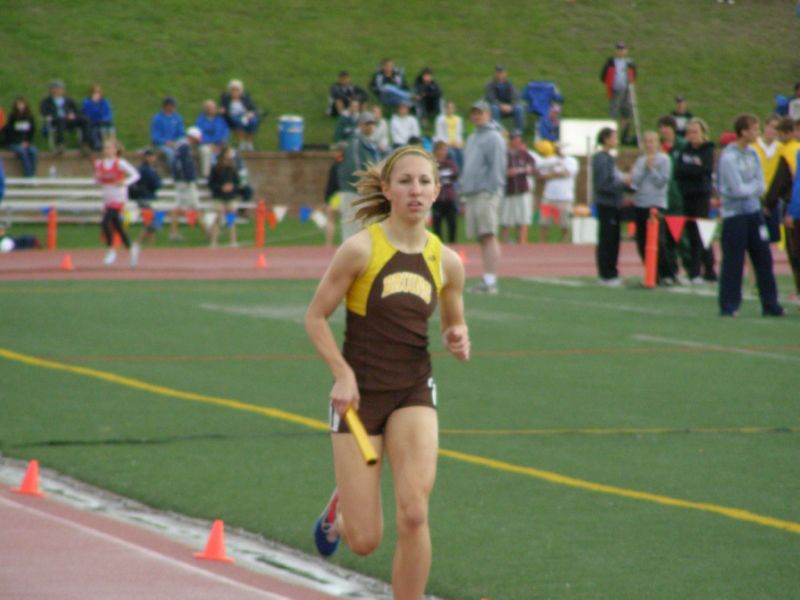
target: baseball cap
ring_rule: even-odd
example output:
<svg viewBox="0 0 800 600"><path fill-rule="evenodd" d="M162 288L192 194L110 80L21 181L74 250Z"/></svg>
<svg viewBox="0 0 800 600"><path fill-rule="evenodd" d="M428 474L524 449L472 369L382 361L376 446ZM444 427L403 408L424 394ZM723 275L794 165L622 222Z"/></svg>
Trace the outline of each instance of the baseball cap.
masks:
<svg viewBox="0 0 800 600"><path fill-rule="evenodd" d="M626 48L626 44L623 42L622 41L618 41L615 45L615 48L618 49L624 49Z"/></svg>
<svg viewBox="0 0 800 600"><path fill-rule="evenodd" d="M675 102L681 102L685 101L685 100L684 96L680 95L677 95L675 98Z"/></svg>
<svg viewBox="0 0 800 600"><path fill-rule="evenodd" d="M515 129L510 132L509 137L512 138L520 138L524 135L522 131L518 129Z"/></svg>
<svg viewBox="0 0 800 600"><path fill-rule="evenodd" d="M370 110L360 113L358 121L359 125L364 124L372 124L376 123L375 117Z"/></svg>
<svg viewBox="0 0 800 600"><path fill-rule="evenodd" d="M488 103L484 100L479 100L475 102L471 105L471 110L479 110L483 112L490 112L490 107Z"/></svg>

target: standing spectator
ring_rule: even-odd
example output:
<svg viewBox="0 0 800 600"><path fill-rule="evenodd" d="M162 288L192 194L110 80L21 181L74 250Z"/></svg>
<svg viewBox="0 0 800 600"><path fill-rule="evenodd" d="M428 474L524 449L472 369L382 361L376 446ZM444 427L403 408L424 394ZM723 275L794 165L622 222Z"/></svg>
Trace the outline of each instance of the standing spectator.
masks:
<svg viewBox="0 0 800 600"><path fill-rule="evenodd" d="M443 221L447 226L448 234L447 239L451 244L456 241L457 225L457 219L459 210L456 184L459 174L458 166L449 156L447 143L438 140L434 147L434 154L438 164L440 187L440 192L432 207L433 227L434 232L440 239L444 239L442 225Z"/></svg>
<svg viewBox="0 0 800 600"><path fill-rule="evenodd" d="M357 128L359 116L361 111L361 105L360 101L353 99L346 110L341 113L337 120L334 136L334 142L343 141L351 137Z"/></svg>
<svg viewBox="0 0 800 600"><path fill-rule="evenodd" d="M15 99L10 111L8 120L5 127L7 145L19 158L22 163L24 177L35 177L38 153L34 143L36 127L35 119L25 98L20 96Z"/></svg>
<svg viewBox="0 0 800 600"><path fill-rule="evenodd" d="M442 92L438 84L433 78L433 70L429 67L425 67L418 75L414 83L414 89L416 105L416 114L420 121L429 123L435 120L441 110L441 106Z"/></svg>
<svg viewBox="0 0 800 600"><path fill-rule="evenodd" d="M379 100L383 104L391 107L395 107L403 103L411 102L412 97L402 69L395 66L393 61L387 58L382 61L380 67L373 75L369 86L371 91Z"/></svg>
<svg viewBox="0 0 800 600"><path fill-rule="evenodd" d="M334 163L330 166L324 194L324 201L326 208L325 241L325 247L332 247L335 234L335 225L340 216L341 195L340 197L341 186L339 180L339 166L344 158L344 151L347 147L347 142L343 141L334 145L335 154Z"/></svg>
<svg viewBox="0 0 800 600"><path fill-rule="evenodd" d="M177 111L177 101L172 97L167 96L162 102L162 110L152 118L150 131L151 141L156 150L164 156L169 169L171 169L175 154L175 150L179 141L185 138L184 120Z"/></svg>
<svg viewBox="0 0 800 600"><path fill-rule="evenodd" d="M391 144L389 130L389 125L386 119L384 118L382 109L380 105L374 105L371 110L375 120L375 126L371 138L372 144L377 148L380 157L384 157L390 152Z"/></svg>
<svg viewBox="0 0 800 600"><path fill-rule="evenodd" d="M399 105L396 113L390 118L390 130L393 147L396 148L407 145L415 138L419 140L421 133L419 122L415 116L410 114L411 102L404 102Z"/></svg>
<svg viewBox="0 0 800 600"><path fill-rule="evenodd" d="M254 137L258 129L262 116L249 94L245 91L244 84L239 80L234 79L229 82L227 90L222 96L220 112L226 119L230 128L235 134L239 144L239 151L254 151Z"/></svg>
<svg viewBox="0 0 800 600"><path fill-rule="evenodd" d="M513 117L515 129L523 132L525 128L525 109L519 93L515 86L509 79L506 67L502 65L496 65L493 79L485 87L485 100L490 104L492 117L496 122L500 123L502 117Z"/></svg>
<svg viewBox="0 0 800 600"><path fill-rule="evenodd" d="M220 151L217 162L211 171L208 182L213 197L217 202L215 207L216 213L216 218L210 230L210 247L216 247L219 235L220 224L224 223L228 233L230 247L238 246L237 238L236 221L237 208L236 201L237 195L247 202L253 193L248 186L243 184L240 178L239 170L233 148L224 145Z"/></svg>
<svg viewBox="0 0 800 600"><path fill-rule="evenodd" d="M367 92L362 88L354 84L350 80L349 71L343 70L339 72L337 81L330 86L328 106L326 113L328 116L335 117L342 115L349 106L352 100L356 100L362 104L366 103L368 99Z"/></svg>
<svg viewBox="0 0 800 600"><path fill-rule="evenodd" d="M635 188L634 203L634 211L636 227L636 242L639 255L644 263L648 223L651 207L658 210L659 231L657 269L658 281L668 286L675 282L675 274L667 258L666 247L668 233L663 215L667 207L667 196L672 167L669 156L661 150L657 133L649 130L643 134L644 154L638 158L632 169L631 184Z"/></svg>
<svg viewBox="0 0 800 600"><path fill-rule="evenodd" d="M749 256L755 270L763 316L783 316L784 310L778 302L777 287L773 271L773 261L767 237L763 234L764 222L762 216L760 197L766 190L759 157L751 146L758 138L760 126L757 117L745 114L738 117L734 123L736 142L728 145L720 156L718 183L722 201L722 263L719 290L720 316L735 316L741 304L745 251Z"/></svg>
<svg viewBox="0 0 800 600"><path fill-rule="evenodd" d="M142 162L138 168L139 179L128 187L128 194L130 199L135 200L140 210L152 210L151 202L156 199L157 191L162 187L162 181L156 170L156 163L158 156L155 152L148 148L142 152ZM152 243L160 226L157 219L153 218L148 223L144 225L137 242L134 243L134 248L138 243L139 249L144 242Z"/></svg>
<svg viewBox="0 0 800 600"><path fill-rule="evenodd" d="M778 138L778 131L777 126L781 119L776 115L772 115L765 120L763 134L752 146L759 156L764 176L766 189L769 190L777 171L780 159L782 144ZM780 236L781 210L770 210L765 203L764 208L765 219L769 232L771 242L779 242Z"/></svg>
<svg viewBox="0 0 800 600"><path fill-rule="evenodd" d="M203 109L195 121L195 126L200 130L202 137L202 143L199 147L200 161L200 170L203 177L208 178L212 166L215 162L221 148L229 143L230 131L226 119L219 112L216 104L213 100L209 99L203 103Z"/></svg>
<svg viewBox="0 0 800 600"><path fill-rule="evenodd" d="M445 107L445 113L438 116L435 123L435 129L434 142L442 141L446 143L449 149L450 156L455 162L460 170L463 165L463 149L464 143L463 130L463 120L456 112L456 106L454 102L448 101Z"/></svg>
<svg viewBox="0 0 800 600"><path fill-rule="evenodd" d="M549 239L549 229L551 224L559 225L561 231L560 240L565 241L569 238L570 216L575 199L576 180L580 167L578 160L572 156L564 155L559 145L553 143L547 140L540 140L536 145L536 150L544 158L536 163L537 177L544 181L542 195L540 240L544 242Z"/></svg>
<svg viewBox="0 0 800 600"><path fill-rule="evenodd" d="M676 133L681 138L685 138L687 125L694 115L688 110L687 103L684 97L680 95L675 97L675 107L671 114L675 120L676 126Z"/></svg>
<svg viewBox="0 0 800 600"><path fill-rule="evenodd" d="M635 132L631 130L631 119L633 115L633 109L630 89L630 85L634 84L637 76L636 66L633 61L628 55L628 50L624 42L617 42L615 46L615 55L607 60L601 72L600 79L605 85L607 94L610 101L609 110L610 116L618 121L618 130L623 144L636 145Z"/></svg>
<svg viewBox="0 0 800 600"><path fill-rule="evenodd" d="M113 245L114 233L118 234L126 248L130 250L130 264L132 268L138 264L139 252L138 244L132 247L122 224L121 212L128 199L128 187L139 179L139 173L131 164L120 156L123 149L121 144L113 139L107 139L103 145L103 155L94 162L95 181L101 186L104 210L101 226L108 250L104 260L104 265L110 265L114 263L117 257L117 253Z"/></svg>
<svg viewBox="0 0 800 600"><path fill-rule="evenodd" d="M795 171L795 175L792 185L790 197L786 209L784 217L784 223L786 230L786 247L793 273L796 293L792 296L795 302L800 298L800 177ZM798 160L798 154L795 154L795 160Z"/></svg>
<svg viewBox="0 0 800 600"><path fill-rule="evenodd" d="M192 126L187 131L185 136L176 143L174 157L171 163L171 170L175 185L175 206L171 213L170 241L182 241L183 237L178 233L178 220L181 213L186 213L190 211L196 215L199 208L199 201L196 183L197 172L194 160L192 156L192 144L202 144L202 135L198 127ZM206 225L201 218L200 223L202 229L207 233Z"/></svg>
<svg viewBox="0 0 800 600"><path fill-rule="evenodd" d="M796 121L800 120L800 82L797 82L794 87L794 91L795 97L789 102L788 115L792 120Z"/></svg>
<svg viewBox="0 0 800 600"><path fill-rule="evenodd" d="M509 242L509 229L513 227L517 229L517 240L519 244L526 244L528 240L528 228L532 218L533 200L530 185L530 178L534 173L535 161L522 138L522 132L515 130L510 136L507 161L505 195L501 199L499 211L500 235L500 242L505 243Z"/></svg>
<svg viewBox="0 0 800 600"><path fill-rule="evenodd" d="M102 148L104 140L114 135L113 118L112 108L108 99L104 97L102 87L98 84L94 84L90 87L88 97L83 101L81 109L88 122L89 138L89 142L92 149L97 151Z"/></svg>
<svg viewBox="0 0 800 600"><path fill-rule="evenodd" d="M77 105L72 98L66 96L64 83L60 80L54 80L50 85L50 93L41 101L40 112L44 120L44 127L47 134L50 147L59 154L64 151L65 132L72 131L77 133L80 148L82 152L86 152L90 137L86 118L82 115Z"/></svg>
<svg viewBox="0 0 800 600"><path fill-rule="evenodd" d="M702 119L694 118L687 125L686 143L676 158L675 170L683 201L685 215L690 218L685 225L690 245L691 259L689 277L693 284L701 284L704 280L712 282L717 280L714 264L715 260L712 246L705 248L695 218L709 218L712 189L712 177L714 161L714 144L709 139L709 128ZM701 267L703 273L701 278Z"/></svg>
<svg viewBox="0 0 800 600"><path fill-rule="evenodd" d="M610 128L603 128L598 135L597 143L602 149L592 156L592 166L594 203L597 209L599 224L596 257L600 285L619 288L622 284L617 267L620 243L621 217L624 190L628 182L626 178L616 167L611 151L619 145L617 132Z"/></svg>
<svg viewBox="0 0 800 600"><path fill-rule="evenodd" d="M380 159L380 155L371 138L375 125L375 117L372 112L366 111L359 116L359 126L356 134L350 137L345 148L343 160L339 165L338 178L340 189L340 205L342 237L343 242L362 229L362 223L354 219L355 211L350 204L357 199L356 183L359 179L358 173L366 170L369 163L377 163Z"/></svg>
<svg viewBox="0 0 800 600"><path fill-rule="evenodd" d="M657 124L662 150L669 156L671 163L671 176L667 192L667 204L666 215L684 216L683 200L675 174L677 158L686 142L677 136L677 126L674 118L670 114L660 117ZM679 274L679 261L688 275L691 269L691 253L687 235L684 227L678 240L674 239L671 233L666 238L665 254L671 271L674 275L676 282L682 285L688 284L689 280Z"/></svg>
<svg viewBox="0 0 800 600"><path fill-rule="evenodd" d="M486 101L481 100L472 105L470 118L477 129L467 139L464 156L464 167L461 177L461 198L466 208L466 233L469 238L478 239L481 249L483 268L482 281L470 290L475 293L498 294L497 273L500 251L496 236L498 225L498 213L501 196L506 183L506 169L507 163L506 144L500 132L499 124L493 121L491 115L491 108Z"/></svg>

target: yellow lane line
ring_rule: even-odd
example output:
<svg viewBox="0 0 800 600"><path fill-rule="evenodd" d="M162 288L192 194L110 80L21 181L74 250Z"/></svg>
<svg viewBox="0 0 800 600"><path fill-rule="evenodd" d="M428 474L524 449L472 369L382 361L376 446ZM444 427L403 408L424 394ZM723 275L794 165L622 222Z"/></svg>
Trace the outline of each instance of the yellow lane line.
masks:
<svg viewBox="0 0 800 600"><path fill-rule="evenodd" d="M512 464L488 458L440 448L439 454L447 458L500 471L532 477L552 483L664 505L718 514L726 517L800 534L800 523L782 520L760 515L744 510L683 500L655 494L586 481L539 469ZM328 426L325 422L286 411L208 395L186 392L91 368L64 364L0 348L0 357L32 366L76 374L124 386L158 395L258 414L283 421L297 424L319 431L328 431Z"/></svg>

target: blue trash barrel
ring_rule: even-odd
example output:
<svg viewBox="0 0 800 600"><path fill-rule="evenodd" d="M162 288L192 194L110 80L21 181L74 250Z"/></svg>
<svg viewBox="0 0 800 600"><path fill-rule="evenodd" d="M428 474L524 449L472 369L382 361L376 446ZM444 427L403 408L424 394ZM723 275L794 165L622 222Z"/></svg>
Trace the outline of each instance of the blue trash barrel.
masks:
<svg viewBox="0 0 800 600"><path fill-rule="evenodd" d="M301 116L293 115L284 115L279 118L279 150L288 152L301 151L303 147L303 141L304 121Z"/></svg>

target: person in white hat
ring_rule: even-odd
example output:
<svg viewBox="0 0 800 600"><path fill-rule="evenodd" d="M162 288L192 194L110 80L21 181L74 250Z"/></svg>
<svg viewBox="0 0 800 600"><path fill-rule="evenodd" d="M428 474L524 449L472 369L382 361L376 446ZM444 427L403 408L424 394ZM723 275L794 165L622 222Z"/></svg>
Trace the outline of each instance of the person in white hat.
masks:
<svg viewBox="0 0 800 600"><path fill-rule="evenodd" d="M245 91L244 84L239 79L234 79L229 82L226 92L222 95L220 103L220 112L226 119L230 129L234 132L239 143L239 150L248 151L254 150L254 137L260 124L261 114L249 94Z"/></svg>
<svg viewBox="0 0 800 600"><path fill-rule="evenodd" d="M179 140L175 148L175 154L171 164L171 171L175 183L176 203L171 213L171 222L169 240L174 241L179 241L183 239L178 230L178 220L181 213L192 216L196 219L199 206L199 202L196 184L197 170L192 153L192 145L202 143L202 133L197 126L188 127L185 137ZM207 230L206 224L200 219L199 224L203 230Z"/></svg>

